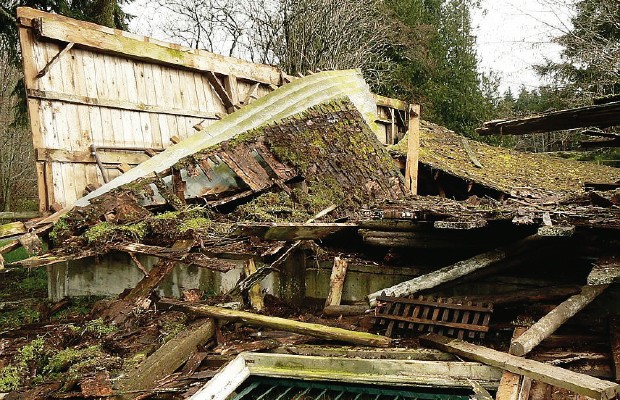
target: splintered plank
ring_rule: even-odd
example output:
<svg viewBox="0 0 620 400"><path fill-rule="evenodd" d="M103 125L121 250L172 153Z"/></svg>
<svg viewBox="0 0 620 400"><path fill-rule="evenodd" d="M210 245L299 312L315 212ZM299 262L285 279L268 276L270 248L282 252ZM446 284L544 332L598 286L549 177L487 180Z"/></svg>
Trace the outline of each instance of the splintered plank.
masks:
<svg viewBox="0 0 620 400"><path fill-rule="evenodd" d="M2 238L22 234L28 232L23 222L14 222L11 223L0 225L0 238Z"/></svg>
<svg viewBox="0 0 620 400"><path fill-rule="evenodd" d="M285 165L276 159L271 152L264 143L258 143L253 146L254 149L270 168L276 176L280 179L285 182L297 176L297 174L295 170Z"/></svg>
<svg viewBox="0 0 620 400"><path fill-rule="evenodd" d="M502 376L496 395L496 400L518 400L519 394L519 390L521 382L521 376L508 371L505 371ZM523 327L517 327L514 331L513 336L513 340L520 336L526 329Z"/></svg>
<svg viewBox="0 0 620 400"><path fill-rule="evenodd" d="M332 306L340 305L344 284L348 266L348 261L339 257L335 257L332 272L330 279L330 289L326 300L325 307Z"/></svg>
<svg viewBox="0 0 620 400"><path fill-rule="evenodd" d="M536 361L515 356L484 347L434 334L429 334L419 339L421 343L466 358L499 368L568 390L600 400L611 400L620 394L620 385L593 377Z"/></svg>
<svg viewBox="0 0 620 400"><path fill-rule="evenodd" d="M265 170L258 164L248 152L244 154L243 149L238 149L237 146L234 150L228 151L222 151L217 154L253 191L259 191L267 188L271 186L272 182ZM237 154L237 150L241 150L242 154Z"/></svg>
<svg viewBox="0 0 620 400"><path fill-rule="evenodd" d="M134 243L130 244L116 244L111 246L110 249L121 251L129 253L145 254L157 257L166 260L180 262L189 265L194 265L205 268L225 272L235 267L234 264L226 261L209 257L201 253L196 253L170 248Z"/></svg>

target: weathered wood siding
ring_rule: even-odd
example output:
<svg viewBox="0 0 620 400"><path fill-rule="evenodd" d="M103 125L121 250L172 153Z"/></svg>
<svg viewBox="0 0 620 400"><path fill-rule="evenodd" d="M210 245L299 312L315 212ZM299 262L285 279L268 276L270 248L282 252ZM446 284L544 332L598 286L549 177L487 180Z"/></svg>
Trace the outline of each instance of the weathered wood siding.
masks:
<svg viewBox="0 0 620 400"><path fill-rule="evenodd" d="M40 210L47 211L56 203L64 207L83 196L88 185L98 186L105 181L91 148L94 144L108 181L120 175L124 169L132 167L146 160L149 156L198 131L195 127L199 124L204 127L256 98L261 97L293 78L285 75L277 68L169 44L145 37L27 8L18 8L18 17L29 112L36 156ZM392 131L404 130L388 100L378 100L378 110L383 116L377 121L386 126L386 136L378 138L383 142L394 143ZM400 101L395 107L406 107Z"/></svg>

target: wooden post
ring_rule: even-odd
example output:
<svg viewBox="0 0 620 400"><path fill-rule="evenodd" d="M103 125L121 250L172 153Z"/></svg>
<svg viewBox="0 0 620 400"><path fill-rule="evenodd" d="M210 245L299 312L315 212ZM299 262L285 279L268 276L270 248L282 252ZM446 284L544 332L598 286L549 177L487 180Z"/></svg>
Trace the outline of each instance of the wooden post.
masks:
<svg viewBox="0 0 620 400"><path fill-rule="evenodd" d="M334 263L330 279L330 288L329 293L326 300L325 307L334 306L340 305L344 283L348 266L347 260L342 259L339 257L334 257Z"/></svg>
<svg viewBox="0 0 620 400"><path fill-rule="evenodd" d="M262 311L264 307L264 299L262 295L260 285L257 283L252 286L248 292L248 296L250 301L251 306L257 311ZM246 277L256 272L257 269L253 258L249 258L244 265L244 269Z"/></svg>
<svg viewBox="0 0 620 400"><path fill-rule="evenodd" d="M496 394L496 400L519 400L520 385L521 381L521 376L508 371L504 371ZM517 338L524 332L525 332L526 328L522 327L516 327L513 334L513 340Z"/></svg>
<svg viewBox="0 0 620 400"><path fill-rule="evenodd" d="M583 286L581 293L571 297L559 305L529 328L529 329L518 338L514 340L510 347L510 353L519 356L523 356L529 352L547 337L557 330L561 325L590 303L610 285L602 285L592 286Z"/></svg>
<svg viewBox="0 0 620 400"><path fill-rule="evenodd" d="M420 338L421 343L473 360L518 374L584 395L600 400L611 400L620 394L620 385L593 377L536 361L519 357L484 347L465 342L461 340L449 338L435 334L429 334Z"/></svg>
<svg viewBox="0 0 620 400"><path fill-rule="evenodd" d="M218 307L204 305L200 306L189 305L172 299L163 299L159 302L160 306L167 305L185 312L188 312L209 317L231 321L237 321L255 326L264 326L272 329L302 334L329 340L334 340L369 346L380 347L388 347L391 343L391 339L386 337L365 332L352 331L318 324L296 321L277 317L273 317L241 311L234 310Z"/></svg>
<svg viewBox="0 0 620 400"><path fill-rule="evenodd" d="M409 110L409 122L407 156L405 172L405 181L407 189L409 189L412 194L417 194L418 186L417 180L418 178L418 166L420 141L420 105L410 105Z"/></svg>

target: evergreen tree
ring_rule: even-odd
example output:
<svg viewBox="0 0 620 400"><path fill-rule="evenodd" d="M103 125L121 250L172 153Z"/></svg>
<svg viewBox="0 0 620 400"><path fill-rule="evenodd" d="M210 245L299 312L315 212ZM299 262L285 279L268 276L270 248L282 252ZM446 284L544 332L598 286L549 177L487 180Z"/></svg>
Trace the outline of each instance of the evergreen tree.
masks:
<svg viewBox="0 0 620 400"><path fill-rule="evenodd" d="M396 39L405 38L391 51L392 60L395 65L393 76L383 89L385 94L404 98L422 103L424 117L468 136L474 136L474 130L485 120L491 117L493 109L492 95L494 88L490 81L485 79L477 70L478 62L475 50L475 38L472 33L470 9L476 5L468 0L388 0L387 4L400 24Z"/></svg>
<svg viewBox="0 0 620 400"><path fill-rule="evenodd" d="M132 0L9 0L3 4L0 4L0 48L14 63L20 63L19 47L16 24L16 11L18 7L29 7L95 23L118 29L127 29L127 23L131 17L122 11L121 4Z"/></svg>
<svg viewBox="0 0 620 400"><path fill-rule="evenodd" d="M594 97L620 93L620 7L617 0L580 0L575 3L575 14L572 20L572 28L560 36L556 40L563 48L560 62L549 62L538 67L538 71L541 75L553 78L555 86L564 90L565 96L570 99L574 105L586 104Z"/></svg>

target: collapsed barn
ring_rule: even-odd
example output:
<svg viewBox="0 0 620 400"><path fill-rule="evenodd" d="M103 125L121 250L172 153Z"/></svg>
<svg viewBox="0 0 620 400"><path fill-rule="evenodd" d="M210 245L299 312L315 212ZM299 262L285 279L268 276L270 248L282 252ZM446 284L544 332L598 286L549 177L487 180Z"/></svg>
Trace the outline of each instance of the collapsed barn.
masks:
<svg viewBox="0 0 620 400"><path fill-rule="evenodd" d="M115 296L99 304L91 313L117 328L105 336L94 365L62 384L6 396L65 398L78 397L240 399L340 398L344 399L449 398L543 399L578 398L612 399L620 395L619 249L618 169L487 146L421 120L419 107L372 94L358 71L325 71L294 78L272 68L182 48L30 9L20 9L19 20L30 115L37 158L41 211L54 213L41 219L1 226L2 237L16 237L0 249L2 255L22 245L33 255L6 268L48 268L50 299L60 303L67 297L94 295ZM182 319L183 327L164 345L154 344L159 319ZM42 250L41 237L49 239L49 250ZM108 362L120 354L125 361ZM56 326L54 334L69 334Z"/></svg>

